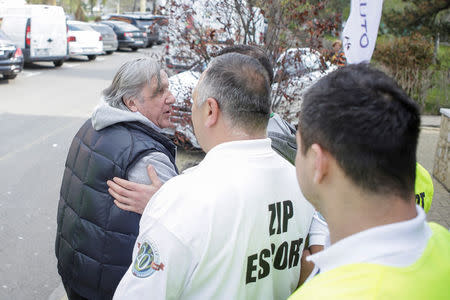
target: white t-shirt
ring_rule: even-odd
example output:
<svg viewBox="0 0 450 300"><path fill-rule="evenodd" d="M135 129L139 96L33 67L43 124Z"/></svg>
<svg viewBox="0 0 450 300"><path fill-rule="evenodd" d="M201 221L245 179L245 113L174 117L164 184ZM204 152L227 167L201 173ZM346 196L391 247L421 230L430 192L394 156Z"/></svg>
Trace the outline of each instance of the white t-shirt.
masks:
<svg viewBox="0 0 450 300"><path fill-rule="evenodd" d="M310 237L309 238L309 246L316 245L321 245L325 247L326 248L330 246L330 235L328 227L328 225L323 217L319 212L315 211L314 216L313 214L313 219L309 233Z"/></svg>
<svg viewBox="0 0 450 300"><path fill-rule="evenodd" d="M151 200L143 213L140 224L140 232L133 251L133 262L118 286L114 299L286 299L297 287L300 271L300 262L305 241L311 225L314 209L301 193L297 183L295 169L292 165L272 150L270 139L223 143L210 150L203 161L189 172L170 179Z"/></svg>

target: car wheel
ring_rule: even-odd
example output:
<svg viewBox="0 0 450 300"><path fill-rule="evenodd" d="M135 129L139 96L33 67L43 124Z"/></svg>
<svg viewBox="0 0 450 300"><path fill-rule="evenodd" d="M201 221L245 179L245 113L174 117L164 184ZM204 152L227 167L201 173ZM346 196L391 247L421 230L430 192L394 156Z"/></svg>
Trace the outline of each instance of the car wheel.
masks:
<svg viewBox="0 0 450 300"><path fill-rule="evenodd" d="M65 60L55 60L57 61L53 61L53 63L55 67L59 67L63 65L64 61Z"/></svg>
<svg viewBox="0 0 450 300"><path fill-rule="evenodd" d="M97 56L98 55L89 55L87 56L89 61L95 60Z"/></svg>
<svg viewBox="0 0 450 300"><path fill-rule="evenodd" d="M107 56L108 55L110 55L114 52L112 51L106 51Z"/></svg>
<svg viewBox="0 0 450 300"><path fill-rule="evenodd" d="M131 51L135 52L135 50L136 52L138 48L136 47L131 47Z"/></svg>
<svg viewBox="0 0 450 300"><path fill-rule="evenodd" d="M3 75L4 79L8 79L7 80L16 78L17 76L17 74L13 74L9 75Z"/></svg>
<svg viewBox="0 0 450 300"><path fill-rule="evenodd" d="M147 48L151 48L153 46L153 42L149 42L147 45Z"/></svg>

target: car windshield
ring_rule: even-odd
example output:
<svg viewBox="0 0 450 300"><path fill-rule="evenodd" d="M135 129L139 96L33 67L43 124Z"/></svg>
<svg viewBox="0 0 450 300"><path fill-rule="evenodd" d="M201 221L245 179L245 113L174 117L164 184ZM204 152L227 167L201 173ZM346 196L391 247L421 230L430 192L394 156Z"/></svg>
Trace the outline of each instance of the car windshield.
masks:
<svg viewBox="0 0 450 300"><path fill-rule="evenodd" d="M69 30L74 31L90 31L94 30L88 25L86 24L68 24L68 26Z"/></svg>
<svg viewBox="0 0 450 300"><path fill-rule="evenodd" d="M91 25L92 28L97 31L103 34L107 34L111 32L111 29L106 25L103 26L99 25Z"/></svg>
<svg viewBox="0 0 450 300"><path fill-rule="evenodd" d="M136 22L138 26L143 27L148 27L153 25L154 24L154 20L146 19L137 19Z"/></svg>
<svg viewBox="0 0 450 300"><path fill-rule="evenodd" d="M124 31L137 31L140 30L136 27L130 24L126 23L115 23L116 26L120 29Z"/></svg>

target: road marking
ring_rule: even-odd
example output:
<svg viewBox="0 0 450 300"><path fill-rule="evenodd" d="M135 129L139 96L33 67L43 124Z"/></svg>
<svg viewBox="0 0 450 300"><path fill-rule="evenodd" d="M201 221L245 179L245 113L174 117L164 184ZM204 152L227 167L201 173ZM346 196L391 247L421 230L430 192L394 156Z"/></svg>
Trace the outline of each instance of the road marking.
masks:
<svg viewBox="0 0 450 300"><path fill-rule="evenodd" d="M106 58L98 57L97 60L100 61L104 61L105 59Z"/></svg>
<svg viewBox="0 0 450 300"><path fill-rule="evenodd" d="M27 78L30 77L38 75L39 75L43 72L36 72L26 71L22 71L21 73L23 77Z"/></svg>
<svg viewBox="0 0 450 300"><path fill-rule="evenodd" d="M20 148L10 152L4 156L0 157L0 162L13 156L19 153L29 149L33 146L34 146L46 140L53 135L55 135L66 129L72 127L75 123L79 123L79 121L74 121L61 128L56 129L48 134L39 138L32 142Z"/></svg>

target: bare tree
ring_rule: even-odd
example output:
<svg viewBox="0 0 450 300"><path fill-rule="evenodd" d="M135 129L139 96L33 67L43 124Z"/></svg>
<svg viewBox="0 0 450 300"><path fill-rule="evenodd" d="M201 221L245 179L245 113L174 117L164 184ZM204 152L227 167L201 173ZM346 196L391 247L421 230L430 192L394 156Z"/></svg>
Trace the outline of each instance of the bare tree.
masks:
<svg viewBox="0 0 450 300"><path fill-rule="evenodd" d="M295 66L304 66L300 60L309 56L320 57L319 73L328 68L322 53L326 53L323 48L323 35L328 34L336 34L340 21L340 15L324 10L328 0L218 0L170 0L166 6L162 8L163 14L169 15L168 40L163 60L168 60L174 58L184 61L186 66L192 66L199 62L208 62L221 49L229 45L242 44L258 45L266 51L274 64L277 74L273 88L273 109L278 112L289 121L296 122L296 113L299 109L301 101L301 94L309 82L290 79L303 75L305 71L303 67L299 68L298 73L291 76L283 76L286 63ZM182 126L190 126L190 90L186 90L178 108L181 113L178 120ZM299 49L311 49L311 51L302 50L290 56L286 55L281 60L280 55L290 48ZM181 146L186 146L188 138L178 132L176 140ZM292 90L299 91L298 95L292 94ZM184 133L193 136L187 129Z"/></svg>

